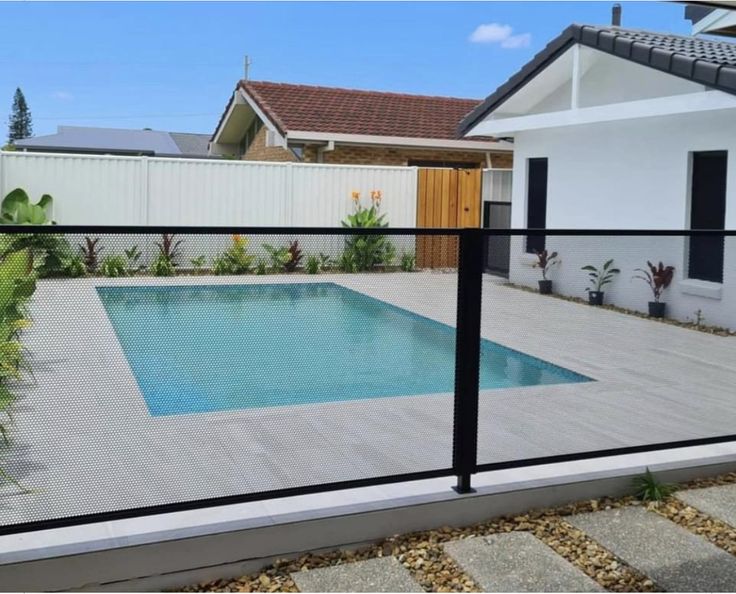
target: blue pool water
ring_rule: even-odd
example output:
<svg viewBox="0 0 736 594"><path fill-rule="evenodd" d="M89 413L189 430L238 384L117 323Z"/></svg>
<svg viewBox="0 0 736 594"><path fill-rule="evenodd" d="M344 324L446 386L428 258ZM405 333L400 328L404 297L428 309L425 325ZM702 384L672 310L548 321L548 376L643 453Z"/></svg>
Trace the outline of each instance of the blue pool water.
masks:
<svg viewBox="0 0 736 594"><path fill-rule="evenodd" d="M255 284L251 285L143 287L101 287L97 289L152 416L383 397L452 392L454 388L455 329L333 283ZM482 389L589 381L589 378L483 339L480 384Z"/></svg>

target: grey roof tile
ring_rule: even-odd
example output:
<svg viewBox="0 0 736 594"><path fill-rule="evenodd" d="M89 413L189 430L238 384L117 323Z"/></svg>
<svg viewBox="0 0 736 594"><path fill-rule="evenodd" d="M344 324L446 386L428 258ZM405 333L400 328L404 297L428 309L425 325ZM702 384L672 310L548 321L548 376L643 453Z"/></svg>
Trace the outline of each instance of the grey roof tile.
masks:
<svg viewBox="0 0 736 594"><path fill-rule="evenodd" d="M570 47L576 43L608 53L732 94L736 94L736 43L623 28L573 24L567 28L518 72L466 116L459 125L459 133L463 135L488 113L492 111Z"/></svg>

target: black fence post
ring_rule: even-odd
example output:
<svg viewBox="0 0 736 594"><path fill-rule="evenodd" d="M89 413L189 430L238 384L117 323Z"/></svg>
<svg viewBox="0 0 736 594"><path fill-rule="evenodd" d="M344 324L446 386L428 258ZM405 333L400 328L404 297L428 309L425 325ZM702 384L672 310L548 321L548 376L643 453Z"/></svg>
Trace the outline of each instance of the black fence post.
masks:
<svg viewBox="0 0 736 594"><path fill-rule="evenodd" d="M477 457L479 394L480 345L481 335L480 331L481 315L483 249L484 237L480 229L465 229L460 232L459 244L456 343L455 386L453 444L453 468L458 479L457 486L453 488L459 493L473 492L471 485L471 475L476 471Z"/></svg>

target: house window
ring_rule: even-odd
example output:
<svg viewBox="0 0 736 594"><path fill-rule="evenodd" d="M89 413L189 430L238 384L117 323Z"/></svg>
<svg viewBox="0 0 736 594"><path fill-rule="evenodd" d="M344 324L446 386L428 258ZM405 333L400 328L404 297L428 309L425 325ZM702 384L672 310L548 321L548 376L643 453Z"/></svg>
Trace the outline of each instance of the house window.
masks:
<svg viewBox="0 0 736 594"><path fill-rule="evenodd" d="M548 158L533 158L528 160L527 175L527 228L534 229L546 229L547 182L548 172ZM545 236L539 235L534 236L529 235L526 241L526 251L530 253L545 250Z"/></svg>
<svg viewBox="0 0 736 594"><path fill-rule="evenodd" d="M262 121L256 117L246 131L239 145L239 154L241 157L245 155L249 147L252 143L263 125Z"/></svg>
<svg viewBox="0 0 736 594"><path fill-rule="evenodd" d="M727 151L692 152L691 204L690 209L690 229L708 229L721 230L725 228ZM722 236L694 236L689 238L688 263L688 278L719 283L723 282L724 240Z"/></svg>

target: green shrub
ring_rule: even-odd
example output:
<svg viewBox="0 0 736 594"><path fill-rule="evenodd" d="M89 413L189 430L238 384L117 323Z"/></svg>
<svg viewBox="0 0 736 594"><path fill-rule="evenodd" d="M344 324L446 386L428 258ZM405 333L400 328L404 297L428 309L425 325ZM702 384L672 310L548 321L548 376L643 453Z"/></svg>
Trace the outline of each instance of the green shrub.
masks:
<svg viewBox="0 0 736 594"><path fill-rule="evenodd" d="M20 331L29 325L26 316L26 306L36 288L32 251L29 248L4 254L0 266L0 448L7 447L10 443L8 426L12 419L11 410L16 398L8 385L8 380L19 379L24 368L23 351L19 338ZM23 492L28 491L0 465L0 480L14 485Z"/></svg>
<svg viewBox="0 0 736 594"><path fill-rule="evenodd" d="M287 247L283 247L277 248L269 244L263 244L262 246L269 256L270 262L270 269L274 272L279 272L285 269L285 267L291 259L291 255Z"/></svg>
<svg viewBox="0 0 736 594"><path fill-rule="evenodd" d="M358 269L356 264L354 252L351 250L345 249L338 259L337 264L338 269L343 272L352 273L357 272Z"/></svg>
<svg viewBox="0 0 736 594"><path fill-rule="evenodd" d="M313 255L309 255L306 262L305 269L308 274L317 274L320 269L320 263L318 257Z"/></svg>
<svg viewBox="0 0 736 594"><path fill-rule="evenodd" d="M109 255L103 259L99 267L99 271L103 276L111 278L124 277L128 275L127 259L123 256L117 255Z"/></svg>
<svg viewBox="0 0 736 594"><path fill-rule="evenodd" d="M87 273L87 268L81 255L73 255L64 260L63 267L64 272L63 276L71 278L77 278L85 276Z"/></svg>
<svg viewBox="0 0 736 594"><path fill-rule="evenodd" d="M196 273L200 273L203 269L205 265L206 261L206 257L202 255L198 256L198 257L190 259L190 263L192 267Z"/></svg>
<svg viewBox="0 0 736 594"><path fill-rule="evenodd" d="M255 272L258 275L265 275L267 272L267 264L265 260L259 258L257 262L256 261Z"/></svg>
<svg viewBox="0 0 736 594"><path fill-rule="evenodd" d="M213 261L213 272L218 275L231 275L244 274L250 271L255 257L247 252L248 239L244 238L239 235L232 235L233 243L231 247Z"/></svg>
<svg viewBox="0 0 736 594"><path fill-rule="evenodd" d="M341 260L341 269L347 272L364 271L371 270L377 266L390 266L396 254L394 245L386 235L354 235L346 238L343 256L346 260ZM385 219L386 214L380 214L380 206L381 196L380 192L374 191L371 196L373 204L368 208L364 208L359 201L359 194L353 193L355 209L353 214L347 216L345 220L341 223L343 227L356 229L367 228L383 228L388 227L388 223Z"/></svg>
<svg viewBox="0 0 736 594"><path fill-rule="evenodd" d="M642 501L662 501L674 493L677 489L676 485L661 483L651 472L648 467L643 475L635 478L633 482L636 497Z"/></svg>
<svg viewBox="0 0 736 594"><path fill-rule="evenodd" d="M416 258L414 254L410 253L403 253L401 257L400 264L401 270L407 272L412 272L416 270Z"/></svg>
<svg viewBox="0 0 736 594"><path fill-rule="evenodd" d="M33 259L35 272L39 278L61 277L65 276L65 262L73 255L70 245L63 235L59 234L3 234L0 251L2 255L26 249L30 249Z"/></svg>
<svg viewBox="0 0 736 594"><path fill-rule="evenodd" d="M175 275L175 268L171 260L162 253L160 253L153 261L150 267L150 272L153 276L160 277L170 277Z"/></svg>
<svg viewBox="0 0 736 594"><path fill-rule="evenodd" d="M123 250L127 261L127 266L128 274L132 275L140 270L141 270L140 260L142 256L141 252L137 245L133 245L130 249Z"/></svg>
<svg viewBox="0 0 736 594"><path fill-rule="evenodd" d="M28 195L22 188L16 188L5 196L0 207L0 224L25 224L40 225L51 224L52 222L47 215L47 211L51 206L53 202L53 198L47 194L43 195L37 204L32 204Z"/></svg>

